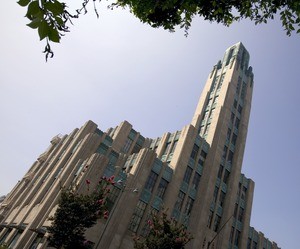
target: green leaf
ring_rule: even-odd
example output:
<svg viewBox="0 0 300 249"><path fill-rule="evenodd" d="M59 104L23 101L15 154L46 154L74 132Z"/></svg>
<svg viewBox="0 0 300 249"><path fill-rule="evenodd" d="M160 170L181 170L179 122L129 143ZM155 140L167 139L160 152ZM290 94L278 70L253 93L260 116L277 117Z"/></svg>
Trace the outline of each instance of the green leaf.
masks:
<svg viewBox="0 0 300 249"><path fill-rule="evenodd" d="M52 28L49 29L49 34L48 36L50 41L54 42L59 43L60 39L60 36L57 30Z"/></svg>
<svg viewBox="0 0 300 249"><path fill-rule="evenodd" d="M38 12L42 12L42 10L40 9L38 1L33 1L29 4L26 16L35 16Z"/></svg>
<svg viewBox="0 0 300 249"><path fill-rule="evenodd" d="M41 19L40 18L36 18L31 21L33 22L28 23L27 26L28 26L33 29L34 29L38 28L41 23Z"/></svg>
<svg viewBox="0 0 300 249"><path fill-rule="evenodd" d="M31 0L20 0L17 2L20 6L24 7L28 5L30 1Z"/></svg>
<svg viewBox="0 0 300 249"><path fill-rule="evenodd" d="M63 13L64 9L64 5L61 3L57 1L53 1L55 2L46 2L44 6L44 7L55 15L59 15Z"/></svg>
<svg viewBox="0 0 300 249"><path fill-rule="evenodd" d="M39 34L40 40L42 40L47 37L49 36L49 26L48 24L44 19L40 24L38 28L38 32Z"/></svg>

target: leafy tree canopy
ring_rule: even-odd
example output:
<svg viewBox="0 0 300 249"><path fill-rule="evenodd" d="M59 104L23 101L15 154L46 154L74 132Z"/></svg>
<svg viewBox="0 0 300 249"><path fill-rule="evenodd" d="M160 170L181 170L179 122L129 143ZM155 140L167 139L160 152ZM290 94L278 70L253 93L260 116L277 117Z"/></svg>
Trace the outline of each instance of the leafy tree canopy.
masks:
<svg viewBox="0 0 300 249"><path fill-rule="evenodd" d="M275 14L279 13L282 24L289 36L293 31L300 32L300 0L115 0L108 7L112 9L119 7L126 8L144 23L146 23L155 28L160 27L170 31L174 31L176 27L184 28L186 32L191 25L192 18L196 16L202 17L206 20L213 22L221 23L227 26L233 22L243 19L249 19L255 22L255 24L266 23L268 20L273 19ZM45 49L46 59L54 55L48 42L54 42L58 43L64 34L69 31L69 26L73 18L78 18L80 14L85 14L87 11L86 7L90 0L82 0L81 8L74 11L72 15L66 4L60 0L19 0L18 4L27 8L26 17L31 21L27 25L32 28L37 30L41 40L46 39L47 43ZM94 8L96 15L98 16L97 8L95 4L96 0L93 0Z"/></svg>
<svg viewBox="0 0 300 249"><path fill-rule="evenodd" d="M169 219L164 211L162 214L152 214L152 219L148 220L148 225L150 229L149 233L146 238L142 238L138 236L134 236L134 248L137 249L184 249L186 244L192 239L192 235L188 232L184 226L179 224L173 219Z"/></svg>
<svg viewBox="0 0 300 249"><path fill-rule="evenodd" d="M55 215L51 217L52 223L48 230L50 235L48 239L49 246L57 248L74 249L74 248L81 249L86 249L91 247L85 239L84 233L86 229L92 227L97 221L100 218L108 219L108 212L106 209L106 200L110 190L109 186L114 184L112 176L110 179L103 178L99 183L96 190L88 194L79 194L71 190L63 190L61 195ZM86 183L89 191L90 181L86 179Z"/></svg>

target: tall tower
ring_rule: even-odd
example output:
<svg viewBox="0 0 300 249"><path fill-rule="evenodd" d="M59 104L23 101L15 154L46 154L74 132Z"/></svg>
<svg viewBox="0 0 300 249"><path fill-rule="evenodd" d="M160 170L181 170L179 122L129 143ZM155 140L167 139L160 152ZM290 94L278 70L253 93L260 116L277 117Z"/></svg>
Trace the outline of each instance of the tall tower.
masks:
<svg viewBox="0 0 300 249"><path fill-rule="evenodd" d="M204 201L206 205L211 205L209 210L207 227L216 233L219 233L216 238L217 248L228 248L228 240L233 244L237 245L246 240L247 230L249 226L254 185L253 181L241 176L241 170L247 134L250 113L253 88L253 78L252 67L249 67L249 53L240 42L227 49L223 58L213 69L208 78L205 86L200 98L191 124L197 129L199 133L208 143L210 147L206 164L207 173L204 177L206 181L206 196ZM240 225L238 230L230 226L224 226L221 232L219 227L226 223L231 224L233 219L238 221ZM238 200L241 196L243 204L241 206ZM239 248L245 248L244 244Z"/></svg>

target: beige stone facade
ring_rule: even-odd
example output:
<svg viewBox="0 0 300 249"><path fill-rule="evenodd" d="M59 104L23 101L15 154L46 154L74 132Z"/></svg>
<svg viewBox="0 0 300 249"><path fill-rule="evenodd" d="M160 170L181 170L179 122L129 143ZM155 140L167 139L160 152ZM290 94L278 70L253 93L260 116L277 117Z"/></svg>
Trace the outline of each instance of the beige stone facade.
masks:
<svg viewBox="0 0 300 249"><path fill-rule="evenodd" d="M249 54L240 42L226 50L224 57L212 70L199 100L192 122L174 133L166 133L155 139L145 138L126 121L115 127L103 132L91 120L66 136L54 136L48 149L40 155L23 178L6 197L0 205L0 243L6 242L11 248L24 249L47 248L47 228L50 224L49 216L54 215L62 188L72 188L81 193L87 193L86 179L90 180L90 189L94 188L101 177L115 175L116 180L120 180L127 185L117 184L113 189L109 198L110 206L110 215L107 221L100 221L92 228L87 231L86 236L93 248L102 249L128 249L133 248L132 234L147 235L148 230L147 221L151 212L158 212L163 207L167 208L169 215L185 225L195 238L189 243L188 248L198 249L203 248L226 249L278 249L276 243L270 241L250 227L250 221L254 187L254 182L243 175L241 171L249 121L253 88L253 76L252 69L249 65Z"/></svg>

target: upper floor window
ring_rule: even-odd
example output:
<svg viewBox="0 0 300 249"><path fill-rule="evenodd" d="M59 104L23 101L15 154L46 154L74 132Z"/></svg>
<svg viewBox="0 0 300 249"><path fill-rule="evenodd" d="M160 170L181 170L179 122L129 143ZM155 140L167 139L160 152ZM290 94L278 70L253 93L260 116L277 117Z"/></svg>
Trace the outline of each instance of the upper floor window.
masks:
<svg viewBox="0 0 300 249"><path fill-rule="evenodd" d="M151 192L152 192L155 185L156 181L158 177L158 174L152 171L151 171L149 176L148 177L147 181L145 185L145 189L147 189Z"/></svg>
<svg viewBox="0 0 300 249"><path fill-rule="evenodd" d="M193 171L191 167L187 166L183 180L185 182L186 182L188 185L192 174L192 170Z"/></svg>
<svg viewBox="0 0 300 249"><path fill-rule="evenodd" d="M199 185L201 176L200 175L199 173L195 172L194 177L192 183L192 187L197 190Z"/></svg>
<svg viewBox="0 0 300 249"><path fill-rule="evenodd" d="M185 197L185 193L181 191L179 191L179 192L176 203L175 204L175 208L179 210L180 211L181 211L183 202Z"/></svg>
<svg viewBox="0 0 300 249"><path fill-rule="evenodd" d="M162 200L163 198L165 193L168 185L168 181L167 181L164 179L162 177L158 187L157 192L157 196L161 198Z"/></svg>
<svg viewBox="0 0 300 249"><path fill-rule="evenodd" d="M191 156L190 157L194 159L196 159L197 155L199 151L199 146L195 144L194 144L191 154Z"/></svg>

